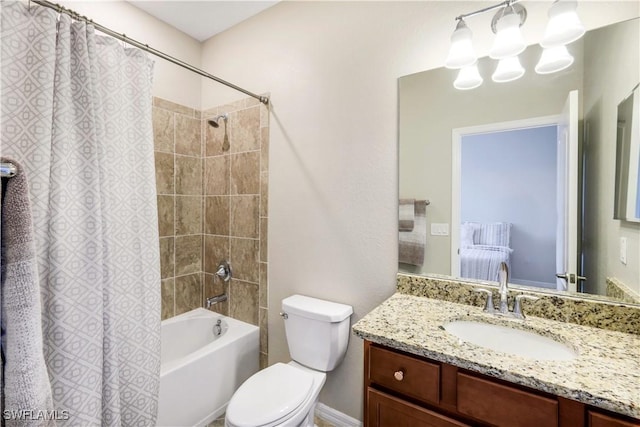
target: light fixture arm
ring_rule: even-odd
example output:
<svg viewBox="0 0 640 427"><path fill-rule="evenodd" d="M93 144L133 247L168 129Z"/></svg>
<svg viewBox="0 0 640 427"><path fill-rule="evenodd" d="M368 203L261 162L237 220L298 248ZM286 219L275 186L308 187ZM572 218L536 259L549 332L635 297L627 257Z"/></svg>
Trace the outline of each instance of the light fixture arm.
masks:
<svg viewBox="0 0 640 427"><path fill-rule="evenodd" d="M468 13L457 16L454 20L461 20L497 9L501 8L505 8L513 5L523 0L506 0L502 2L495 5L491 6Z"/></svg>

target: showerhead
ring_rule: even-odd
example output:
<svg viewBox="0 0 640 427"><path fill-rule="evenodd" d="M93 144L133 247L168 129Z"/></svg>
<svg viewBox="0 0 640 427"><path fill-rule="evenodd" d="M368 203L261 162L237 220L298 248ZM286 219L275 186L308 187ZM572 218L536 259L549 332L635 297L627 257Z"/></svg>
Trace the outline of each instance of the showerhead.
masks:
<svg viewBox="0 0 640 427"><path fill-rule="evenodd" d="M225 123L225 126L228 118L227 114L222 114L213 119L209 120L208 119L208 124L213 127L216 128L217 128L221 125L220 124L219 122L221 118Z"/></svg>

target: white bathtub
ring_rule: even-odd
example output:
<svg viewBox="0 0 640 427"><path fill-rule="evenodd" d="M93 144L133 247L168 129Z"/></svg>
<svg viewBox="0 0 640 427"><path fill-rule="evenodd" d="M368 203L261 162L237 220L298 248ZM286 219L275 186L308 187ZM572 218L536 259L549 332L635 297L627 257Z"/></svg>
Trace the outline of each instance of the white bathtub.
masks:
<svg viewBox="0 0 640 427"><path fill-rule="evenodd" d="M200 426L205 425L223 414L230 399L237 388L259 369L259 327L199 308L161 322L161 363L158 426ZM221 321L220 328L215 327L217 320Z"/></svg>

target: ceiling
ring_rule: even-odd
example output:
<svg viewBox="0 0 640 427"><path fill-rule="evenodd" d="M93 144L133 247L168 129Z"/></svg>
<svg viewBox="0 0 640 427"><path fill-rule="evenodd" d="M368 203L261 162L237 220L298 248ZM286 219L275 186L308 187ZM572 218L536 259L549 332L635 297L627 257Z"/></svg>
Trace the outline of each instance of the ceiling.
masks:
<svg viewBox="0 0 640 427"><path fill-rule="evenodd" d="M221 0L187 1L126 0L131 4L192 37L201 42L215 35L276 4L280 0L265 0L261 1L243 0Z"/></svg>

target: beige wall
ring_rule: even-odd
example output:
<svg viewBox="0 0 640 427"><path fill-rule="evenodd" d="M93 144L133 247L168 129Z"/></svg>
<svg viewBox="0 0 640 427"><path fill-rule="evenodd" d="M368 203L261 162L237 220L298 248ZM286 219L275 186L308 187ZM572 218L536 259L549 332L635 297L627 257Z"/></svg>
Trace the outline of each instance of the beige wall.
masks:
<svg viewBox="0 0 640 427"><path fill-rule="evenodd" d="M640 24L637 19L612 28L605 28L588 35L585 45L589 47L585 52L585 90L584 109L586 134L585 139L587 154L587 184L599 190L586 199L586 228L592 232L585 235L595 237L585 241L585 252L588 269L587 276L597 278L598 289L589 290L602 294L606 293L606 277L617 279L640 295L640 224L613 219L615 170L616 156L617 106L640 81L640 53L637 48L640 31ZM620 263L620 237L627 237L627 264Z"/></svg>

